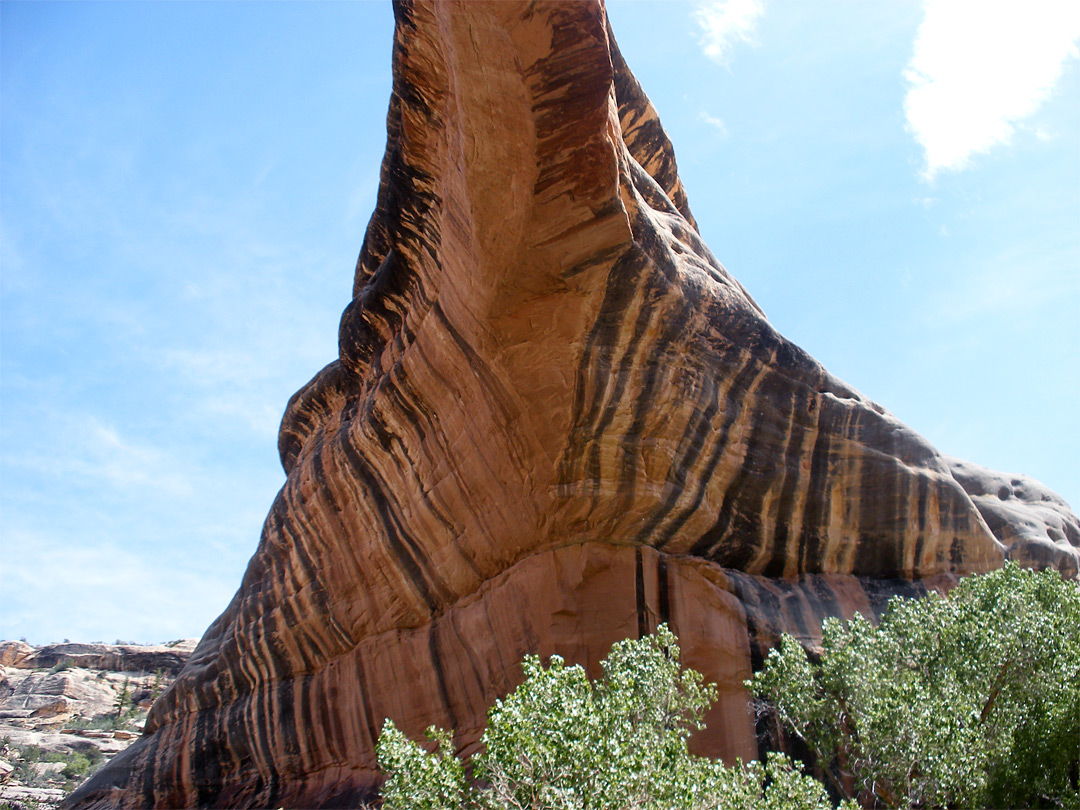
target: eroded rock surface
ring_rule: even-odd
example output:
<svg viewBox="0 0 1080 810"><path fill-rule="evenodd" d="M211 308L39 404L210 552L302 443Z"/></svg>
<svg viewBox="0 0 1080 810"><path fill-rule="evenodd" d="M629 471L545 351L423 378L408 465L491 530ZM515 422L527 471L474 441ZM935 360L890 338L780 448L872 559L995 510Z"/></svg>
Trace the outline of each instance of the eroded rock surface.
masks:
<svg viewBox="0 0 1080 810"><path fill-rule="evenodd" d="M195 646L195 640L182 640L159 646L88 644L69 643L35 647L20 641L0 641L0 804L44 810L65 797L87 771L121 752L137 737L153 700L170 684Z"/></svg>
<svg viewBox="0 0 1080 810"><path fill-rule="evenodd" d="M417 738L430 723L453 728L462 750L475 748L489 703L519 682L521 655L558 653L594 668L611 643L669 621L683 641L686 662L719 683L721 696L697 749L729 758L755 756L755 736L741 682L779 631L815 642L823 616L879 611L890 595L948 586L957 576L998 567L1005 557L1076 572L1077 520L1064 504L1019 493L996 504L984 475L940 455L926 440L827 371L775 331L753 300L700 240L660 119L621 58L598 2L416 2L396 3L394 82L380 192L356 268L354 295L341 320L339 357L292 398L282 422L279 445L287 476L237 595L206 634L174 686L155 704L142 738L75 794L76 806L355 806L376 784L373 746L385 716Z"/></svg>

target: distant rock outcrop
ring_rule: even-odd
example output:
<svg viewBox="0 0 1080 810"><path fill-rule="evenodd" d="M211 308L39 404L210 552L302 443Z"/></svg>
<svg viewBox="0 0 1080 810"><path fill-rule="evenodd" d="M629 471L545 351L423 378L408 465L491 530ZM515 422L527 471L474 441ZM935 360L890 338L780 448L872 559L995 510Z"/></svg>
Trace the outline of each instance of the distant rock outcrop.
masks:
<svg viewBox="0 0 1080 810"><path fill-rule="evenodd" d="M0 642L0 665L23 669L44 669L61 666L113 672L164 672L174 676L182 669L194 646L190 640L183 640L164 645L110 644L99 643L85 644L68 642L35 648L23 642Z"/></svg>
<svg viewBox="0 0 1080 810"><path fill-rule="evenodd" d="M379 195L356 268L354 295L340 322L340 355L289 401L278 442L288 479L269 513L259 547L231 604L206 634L175 684L153 707L144 736L74 794L77 807L355 806L377 784L373 748L384 717L418 738L429 723L451 728L461 749L475 749L489 704L520 681L522 655L559 653L593 668L612 642L670 622L684 644L685 662L719 684L720 698L697 750L730 758L758 753L742 681L780 631L815 642L823 616L878 612L893 593L916 594L1014 559L1076 575L1080 532L1069 507L1026 482L999 485L992 475L942 456L922 437L838 379L773 329L758 306L701 241L676 169L674 153L654 110L617 50L601 2L413 2L395 3L394 85Z"/></svg>
<svg viewBox="0 0 1080 810"><path fill-rule="evenodd" d="M172 681L197 643L193 639L157 646L58 643L38 648L21 641L0 641L0 802L17 810L22 807L48 808L59 802L88 769L124 750L138 735L145 715L154 700Z"/></svg>

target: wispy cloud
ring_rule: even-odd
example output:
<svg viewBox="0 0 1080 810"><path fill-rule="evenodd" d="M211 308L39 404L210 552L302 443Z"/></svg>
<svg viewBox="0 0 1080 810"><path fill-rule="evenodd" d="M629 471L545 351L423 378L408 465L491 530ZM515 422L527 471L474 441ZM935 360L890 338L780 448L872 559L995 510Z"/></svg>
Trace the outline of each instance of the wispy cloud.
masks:
<svg viewBox="0 0 1080 810"><path fill-rule="evenodd" d="M704 110L699 111L699 118L704 122L717 129L722 137L726 137L728 133L727 127L724 121L720 118L712 115Z"/></svg>
<svg viewBox="0 0 1080 810"><path fill-rule="evenodd" d="M111 642L117 637L151 643L199 633L227 605L236 584L214 574L211 565L193 565L191 560L171 559L165 566L121 543L93 540L76 546L32 531L12 530L9 542L24 552L5 565L2 577L4 587L10 589L11 600L0 617L0 638L15 638L26 634L32 643L41 644L66 638Z"/></svg>
<svg viewBox="0 0 1080 810"><path fill-rule="evenodd" d="M223 386L250 385L257 380L265 379L269 374L264 365L260 365L257 358L250 353L239 350L199 349L180 347L163 350L160 361L164 367L182 375L190 385L215 389L215 394Z"/></svg>
<svg viewBox="0 0 1080 810"><path fill-rule="evenodd" d="M942 274L942 280L926 293L925 327L933 330L981 322L1008 324L1010 329L1027 328L1037 332L1054 302L1076 297L1077 287L1073 267L1073 253L1070 247L1057 248L1031 240L994 255L980 258L976 266L951 268L952 274ZM947 238L950 234L946 226L941 226L941 235ZM959 334L967 334L968 329L952 329Z"/></svg>
<svg viewBox="0 0 1080 810"><path fill-rule="evenodd" d="M1049 142L1057 139L1058 135L1057 133L1048 130L1041 126L1039 126L1034 129L1034 133L1037 139L1044 142Z"/></svg>
<svg viewBox="0 0 1080 810"><path fill-rule="evenodd" d="M922 147L925 155L924 178L932 181L940 172L961 170L969 166L972 157L1010 142L1018 123L1031 116L1050 94L1068 60L1077 56L1077 40L1080 36L1080 4L1073 0L998 0L988 3L977 0L924 0L925 16L917 35L913 55L903 75L909 86L905 101L907 127Z"/></svg>
<svg viewBox="0 0 1080 810"><path fill-rule="evenodd" d="M706 56L719 64L726 64L730 61L732 48L739 42L754 44L754 33L758 19L764 12L762 0L701 0L694 13L694 19L701 28L700 41Z"/></svg>
<svg viewBox="0 0 1080 810"><path fill-rule="evenodd" d="M168 497L187 497L192 491L191 482L172 456L162 448L121 435L117 428L90 415L84 415L48 419L48 426L58 434L48 440L48 452L43 451L41 443L34 449L9 454L5 462L14 472L33 473L52 479L78 481L81 485L102 493L137 490L156 491Z"/></svg>
<svg viewBox="0 0 1080 810"><path fill-rule="evenodd" d="M167 434L145 436L146 426L133 426L88 414L68 414L45 410L35 428L36 449L4 454L2 505L4 518L0 541L0 639L26 635L38 643L65 637L110 640L117 636L149 641L198 633L224 607L259 536L259 528L281 476L269 463L247 464L235 442L208 452L206 439L178 439ZM212 457L224 453L223 464Z"/></svg>

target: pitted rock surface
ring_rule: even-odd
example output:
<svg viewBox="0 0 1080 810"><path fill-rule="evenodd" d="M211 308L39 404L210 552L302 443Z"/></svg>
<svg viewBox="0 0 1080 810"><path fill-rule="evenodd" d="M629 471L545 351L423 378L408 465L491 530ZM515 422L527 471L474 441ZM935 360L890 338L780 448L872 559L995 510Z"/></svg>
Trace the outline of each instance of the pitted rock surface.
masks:
<svg viewBox="0 0 1080 810"><path fill-rule="evenodd" d="M266 520L260 545L231 604L207 632L173 687L154 705L143 737L79 790L70 804L80 807L357 806L377 785L373 745L385 716L418 739L430 723L454 729L460 751L475 750L489 704L521 681L521 656L558 653L593 670L612 642L669 622L684 644L684 661L719 684L721 697L695 747L729 760L758 753L742 681L780 631L815 644L823 616L879 612L890 595L948 587L958 576L999 567L1006 557L1076 573L1077 519L1064 504L1017 494L993 503L986 475L940 455L927 441L785 339L701 240L658 115L618 53L601 2L397 2L393 82L379 195L357 264L353 297L341 319L339 356L290 400L278 446L288 477Z"/></svg>

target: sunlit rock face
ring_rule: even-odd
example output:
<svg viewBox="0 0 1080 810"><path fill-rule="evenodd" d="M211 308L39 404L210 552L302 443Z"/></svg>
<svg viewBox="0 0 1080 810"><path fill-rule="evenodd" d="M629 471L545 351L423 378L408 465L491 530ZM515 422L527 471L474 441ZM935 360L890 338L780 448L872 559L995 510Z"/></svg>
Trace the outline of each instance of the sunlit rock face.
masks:
<svg viewBox="0 0 1080 810"><path fill-rule="evenodd" d="M755 732L741 683L780 631L815 642L823 616L878 612L894 593L917 594L1013 558L1075 574L1080 540L1077 518L1060 499L1027 485L1003 491L990 473L941 456L925 439L838 379L775 331L754 301L701 241L657 114L618 53L601 2L416 2L395 5L394 83L379 196L356 268L354 294L341 319L339 356L290 400L278 440L288 478L267 519L260 545L230 606L208 631L175 686L155 704L143 738L72 797L73 806L355 806L377 783L373 747L385 716L417 738L430 723L451 728L462 751L474 751L490 704L520 681L522 655L559 653L594 670L612 642L670 622L683 641L685 662L719 684L721 696L697 750L730 759L757 755Z"/></svg>

